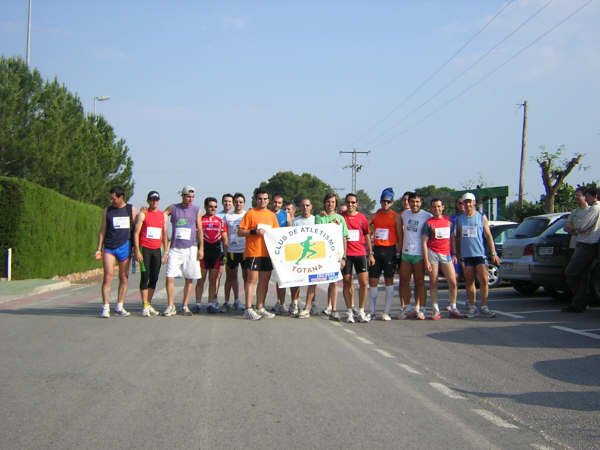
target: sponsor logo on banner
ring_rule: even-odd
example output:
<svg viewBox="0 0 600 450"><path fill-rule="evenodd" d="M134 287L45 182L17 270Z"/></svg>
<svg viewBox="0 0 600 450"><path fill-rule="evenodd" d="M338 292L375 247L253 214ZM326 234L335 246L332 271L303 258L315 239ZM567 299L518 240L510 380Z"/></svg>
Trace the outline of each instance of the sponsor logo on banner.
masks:
<svg viewBox="0 0 600 450"><path fill-rule="evenodd" d="M268 229L264 236L266 243L280 287L301 286L341 280L340 261L343 255L343 249L342 226L334 224L296 226Z"/></svg>

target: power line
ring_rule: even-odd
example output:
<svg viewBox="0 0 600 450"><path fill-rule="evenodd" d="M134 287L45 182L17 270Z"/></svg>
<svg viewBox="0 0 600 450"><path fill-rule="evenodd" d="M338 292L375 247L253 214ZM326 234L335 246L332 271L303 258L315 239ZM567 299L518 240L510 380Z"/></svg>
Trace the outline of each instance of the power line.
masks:
<svg viewBox="0 0 600 450"><path fill-rule="evenodd" d="M399 126L414 113L418 111L429 103L452 85L482 61L501 45L542 12L546 8L551 4L553 0L550 0L546 3L499 41L486 52L465 69L438 90L426 100L403 116L396 124L376 136L372 142L373 143L380 139Z"/></svg>
<svg viewBox="0 0 600 450"><path fill-rule="evenodd" d="M543 33L537 36L535 39L512 55L502 63L456 95L445 102L440 106L420 119L411 126L407 127L401 132L382 144L379 145L383 146L388 144L401 135L405 134L413 128L419 125L429 118L436 114L450 104L457 100L468 92L476 87L491 76L538 42L574 16L590 4L594 0L589 0L583 4Z"/></svg>
<svg viewBox="0 0 600 450"><path fill-rule="evenodd" d="M444 62L436 69L412 91L397 105L381 119L373 124L368 130L355 141L359 142L365 138L371 131L386 121L401 107L405 104L421 89L438 74L453 60L478 36L492 23L493 23L510 4L514 3L515 0L508 0L500 10L484 25Z"/></svg>

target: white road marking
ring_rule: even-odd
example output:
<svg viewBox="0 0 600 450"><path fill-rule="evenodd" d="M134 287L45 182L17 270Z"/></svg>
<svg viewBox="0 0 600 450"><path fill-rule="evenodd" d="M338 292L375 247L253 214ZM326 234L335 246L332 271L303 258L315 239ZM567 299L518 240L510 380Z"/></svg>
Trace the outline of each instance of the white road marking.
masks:
<svg viewBox="0 0 600 450"><path fill-rule="evenodd" d="M515 314L503 312L495 310L493 311L496 312L497 315L500 315L513 318L516 319L523 319L526 317Z"/></svg>
<svg viewBox="0 0 600 450"><path fill-rule="evenodd" d="M395 357L395 356L388 352L382 349L377 348L377 349L374 350L383 356L390 359L394 359Z"/></svg>
<svg viewBox="0 0 600 450"><path fill-rule="evenodd" d="M562 310L558 309L552 309L550 310L538 310L524 311L520 311L513 313L509 313L512 314L517 314L515 313L521 314L525 314L542 313L559 312Z"/></svg>
<svg viewBox="0 0 600 450"><path fill-rule="evenodd" d="M334 321L330 321L331 324L338 327L342 327L343 326L339 323Z"/></svg>
<svg viewBox="0 0 600 450"><path fill-rule="evenodd" d="M495 425L499 427L510 429L519 429L518 427L512 424L497 416L489 411L481 409L473 409L474 412Z"/></svg>
<svg viewBox="0 0 600 450"><path fill-rule="evenodd" d="M410 373L417 375L422 375L420 372L408 365L401 363L398 362L397 365L405 370Z"/></svg>
<svg viewBox="0 0 600 450"><path fill-rule="evenodd" d="M446 396L453 399L457 399L464 400L465 398L446 386L440 383L432 382L429 383L430 386Z"/></svg>
<svg viewBox="0 0 600 450"><path fill-rule="evenodd" d="M355 332L349 329L344 327L343 330L349 334L353 334L352 335L356 334Z"/></svg>
<svg viewBox="0 0 600 450"><path fill-rule="evenodd" d="M587 337L594 339L600 340L600 335L595 334L587 332L583 330L578 330L566 327L558 326L552 326L552 328L571 333Z"/></svg>
<svg viewBox="0 0 600 450"><path fill-rule="evenodd" d="M373 345L373 342L365 338L360 336L356 336L356 339L365 344L372 345Z"/></svg>
<svg viewBox="0 0 600 450"><path fill-rule="evenodd" d="M600 328L596 328L598 329L585 329L579 331L590 332L600 331Z"/></svg>

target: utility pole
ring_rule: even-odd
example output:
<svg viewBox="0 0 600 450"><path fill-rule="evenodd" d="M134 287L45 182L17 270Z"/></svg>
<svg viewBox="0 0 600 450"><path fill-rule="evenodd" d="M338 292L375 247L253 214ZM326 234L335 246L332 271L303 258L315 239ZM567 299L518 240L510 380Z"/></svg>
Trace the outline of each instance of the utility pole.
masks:
<svg viewBox="0 0 600 450"><path fill-rule="evenodd" d="M522 105L523 107L523 117L522 138L521 157L520 168L519 189L518 200L520 206L523 206L524 176L525 167L526 151L527 129L527 120L528 104L526 99Z"/></svg>
<svg viewBox="0 0 600 450"><path fill-rule="evenodd" d="M28 5L28 18L27 29L26 50L26 64L29 68L30 58L30 52L31 30L31 0L29 0Z"/></svg>
<svg viewBox="0 0 600 450"><path fill-rule="evenodd" d="M356 186L356 173L362 169L362 164L358 164L357 159L357 154L368 154L372 151L357 151L355 148L351 151L340 151L339 154L352 154L352 164L344 166L344 168L352 168L352 192L356 194L357 193Z"/></svg>

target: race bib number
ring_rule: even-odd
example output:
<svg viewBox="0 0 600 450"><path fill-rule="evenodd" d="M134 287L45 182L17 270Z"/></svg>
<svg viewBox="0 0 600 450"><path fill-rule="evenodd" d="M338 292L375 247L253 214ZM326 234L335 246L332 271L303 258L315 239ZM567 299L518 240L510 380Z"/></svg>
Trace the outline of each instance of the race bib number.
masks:
<svg viewBox="0 0 600 450"><path fill-rule="evenodd" d="M267 230L272 229L272 225L266 224L260 224L260 222L257 226L257 229L262 229Z"/></svg>
<svg viewBox="0 0 600 450"><path fill-rule="evenodd" d="M382 228L376 228L375 231L375 239L380 240L388 240L389 238L389 229L385 228L381 229Z"/></svg>
<svg viewBox="0 0 600 450"><path fill-rule="evenodd" d="M477 236L477 227L475 226L463 226L462 229L462 237L467 238L476 238Z"/></svg>
<svg viewBox="0 0 600 450"><path fill-rule="evenodd" d="M113 217L113 228L116 229L129 229L130 227L130 222L129 217Z"/></svg>
<svg viewBox="0 0 600 450"><path fill-rule="evenodd" d="M359 241L359 235L360 231L358 230L352 229L347 231L349 232L348 239L348 241L352 242L356 242Z"/></svg>
<svg viewBox="0 0 600 450"><path fill-rule="evenodd" d="M175 238L179 240L191 240L191 233L192 229L190 228L185 228L177 227L175 230Z"/></svg>
<svg viewBox="0 0 600 450"><path fill-rule="evenodd" d="M449 239L450 237L450 227L446 227L442 228L436 228L435 231L435 238L438 239Z"/></svg>
<svg viewBox="0 0 600 450"><path fill-rule="evenodd" d="M158 227L147 227L146 230L146 238L148 239L152 239L156 240L161 238L161 235L162 229Z"/></svg>

